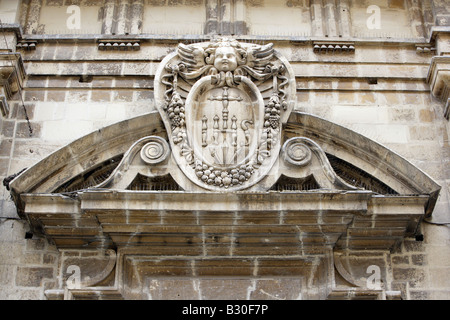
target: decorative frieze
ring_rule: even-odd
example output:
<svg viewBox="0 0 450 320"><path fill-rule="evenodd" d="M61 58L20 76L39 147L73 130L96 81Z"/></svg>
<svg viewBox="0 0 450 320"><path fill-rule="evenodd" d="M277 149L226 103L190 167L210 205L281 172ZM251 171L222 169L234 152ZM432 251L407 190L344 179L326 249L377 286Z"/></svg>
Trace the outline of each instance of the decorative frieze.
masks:
<svg viewBox="0 0 450 320"><path fill-rule="evenodd" d="M315 53L322 54L347 53L351 54L355 52L355 44L352 42L327 42L317 41L313 43L313 49Z"/></svg>
<svg viewBox="0 0 450 320"><path fill-rule="evenodd" d="M422 43L414 45L416 46L416 53L421 54L436 54L436 49L434 45L429 43Z"/></svg>
<svg viewBox="0 0 450 320"><path fill-rule="evenodd" d="M115 40L99 40L98 43L98 49L101 50L108 51L112 50L119 51L136 51L140 50L140 40L122 40L119 39Z"/></svg>
<svg viewBox="0 0 450 320"><path fill-rule="evenodd" d="M16 46L17 50L32 51L36 50L37 44L38 44L37 41L31 40L21 40L23 41L19 41Z"/></svg>

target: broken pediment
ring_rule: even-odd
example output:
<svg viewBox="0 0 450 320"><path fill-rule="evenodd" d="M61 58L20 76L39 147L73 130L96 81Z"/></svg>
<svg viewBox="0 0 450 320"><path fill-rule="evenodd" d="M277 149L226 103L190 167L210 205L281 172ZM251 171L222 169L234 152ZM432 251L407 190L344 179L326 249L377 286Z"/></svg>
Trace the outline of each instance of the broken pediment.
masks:
<svg viewBox="0 0 450 320"><path fill-rule="evenodd" d="M404 238L417 235L421 221L432 213L440 188L431 178L394 152L355 132L313 115L295 111L295 82L288 62L269 45L261 46L222 39L217 41L179 47L162 61L155 80L155 97L158 110L96 131L60 149L14 178L8 185L20 216L28 221L34 233L44 235L61 250L115 250L114 282L109 268L105 279L114 283L107 288L95 286L70 291L73 297L104 296L131 298L162 297L167 293L147 291L152 281L163 279L169 289L172 277L186 282L186 291L194 280L196 286L207 286L233 287L230 277L251 280L253 284L274 286L281 279L297 279L294 297L317 298L341 296L334 291L334 269L350 282L337 253L352 250L392 250L400 245ZM48 292L56 297L62 293Z"/></svg>

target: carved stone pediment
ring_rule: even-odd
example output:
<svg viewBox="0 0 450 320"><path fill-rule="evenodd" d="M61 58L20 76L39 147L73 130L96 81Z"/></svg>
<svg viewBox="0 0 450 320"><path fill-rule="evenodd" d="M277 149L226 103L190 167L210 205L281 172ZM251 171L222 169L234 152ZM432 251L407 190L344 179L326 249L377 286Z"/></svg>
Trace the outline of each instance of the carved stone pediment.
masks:
<svg viewBox="0 0 450 320"><path fill-rule="evenodd" d="M61 250L108 252L107 256L79 256L79 265L103 262L104 268L93 268L89 277L83 277L79 288L72 289L64 287L46 293L49 298L94 299L139 299L188 298L211 299L283 297L309 299L344 298L351 295L374 298L382 297L382 290L373 290L346 269L352 258L348 253L369 250L393 250L408 236L416 236L421 220L432 213L440 187L424 173L390 150L352 131L312 115L293 111L296 92L294 77L288 62L269 45L262 46L221 39L217 41L180 46L163 60L155 78L155 96L158 110L102 129L73 142L20 174L8 184L20 216L30 222L33 232L44 235ZM344 291L336 290L336 277L343 279L352 286ZM75 258L66 261L74 264Z"/></svg>

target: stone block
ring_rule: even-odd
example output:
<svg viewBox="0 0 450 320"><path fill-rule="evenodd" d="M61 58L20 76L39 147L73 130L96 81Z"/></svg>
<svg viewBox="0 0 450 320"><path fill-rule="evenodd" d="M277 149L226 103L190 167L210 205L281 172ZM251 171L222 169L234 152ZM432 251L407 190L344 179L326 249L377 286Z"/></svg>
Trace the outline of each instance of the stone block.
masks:
<svg viewBox="0 0 450 320"><path fill-rule="evenodd" d="M321 92L314 92L316 93L304 91L298 94L297 93L298 102L311 103L313 100L315 106L327 105L328 106L336 101L335 94L332 92L325 91Z"/></svg>
<svg viewBox="0 0 450 320"><path fill-rule="evenodd" d="M2 252L13 254L22 251L23 241L25 233L27 229L26 223L22 221L12 220L5 220L1 219L0 222L0 240L5 244L13 246L9 248L5 245L0 246L0 250L5 250Z"/></svg>
<svg viewBox="0 0 450 320"><path fill-rule="evenodd" d="M257 279L253 281L252 287L250 293L249 299L254 300L302 300L302 291L304 285L303 278L299 277L300 278L290 278L268 279Z"/></svg>
<svg viewBox="0 0 450 320"><path fill-rule="evenodd" d="M393 270L393 279L397 281L408 281L411 288L415 288L422 287L426 280L426 273L423 269L419 268L403 267L394 267Z"/></svg>
<svg viewBox="0 0 450 320"><path fill-rule="evenodd" d="M42 263L42 254L40 253L32 252L28 252L28 253L22 256L21 255L20 264L23 265L41 265Z"/></svg>
<svg viewBox="0 0 450 320"><path fill-rule="evenodd" d="M66 98L66 102L78 102L76 103L84 102L88 102L89 100L90 92L86 90L81 91L73 91L71 90L67 92Z"/></svg>
<svg viewBox="0 0 450 320"><path fill-rule="evenodd" d="M96 77L94 77L91 83L92 83L92 88L112 88L113 81L112 78Z"/></svg>
<svg viewBox="0 0 450 320"><path fill-rule="evenodd" d="M75 46L71 45L64 45L60 44L54 49L55 53L54 58L56 60L72 60L73 55L74 57L74 52L76 48Z"/></svg>
<svg viewBox="0 0 450 320"><path fill-rule="evenodd" d="M411 240L405 240L403 243L403 247L406 252L418 252L418 253L426 251L425 250L425 248L423 242Z"/></svg>
<svg viewBox="0 0 450 320"><path fill-rule="evenodd" d="M337 122L341 123L350 124L364 124L387 123L388 117L388 109L383 107L363 106L334 106L333 108L332 119Z"/></svg>
<svg viewBox="0 0 450 320"><path fill-rule="evenodd" d="M409 132L411 141L412 140L427 140L432 141L436 139L437 135L435 127L431 126L411 126Z"/></svg>
<svg viewBox="0 0 450 320"><path fill-rule="evenodd" d="M59 103L53 103L49 102L47 103L38 103L36 106L35 110L35 115L34 120L37 121L63 120L64 119L66 115L65 114L66 109L65 104Z"/></svg>
<svg viewBox="0 0 450 320"><path fill-rule="evenodd" d="M73 121L67 120L69 121L47 121L43 123L42 128L41 138L45 141L72 141L85 135L93 131L93 125L91 121L87 121L77 120Z"/></svg>
<svg viewBox="0 0 450 320"><path fill-rule="evenodd" d="M40 122L32 121L30 122L17 122L16 127L16 132L15 137L18 138L39 138L41 134L42 125Z"/></svg>
<svg viewBox="0 0 450 320"><path fill-rule="evenodd" d="M107 105L103 104L99 104L97 103L95 104L91 104L87 112L88 112L87 117L93 121L106 119Z"/></svg>
<svg viewBox="0 0 450 320"><path fill-rule="evenodd" d="M35 139L31 140L33 141L27 140L18 140L15 142L15 146L12 157L16 158L29 159L36 162L44 158L57 149L58 145L53 144L49 143L44 143Z"/></svg>
<svg viewBox="0 0 450 320"><path fill-rule="evenodd" d="M413 265L420 266L422 266L426 264L426 256L423 254L414 254L411 256L411 260L413 264Z"/></svg>
<svg viewBox="0 0 450 320"><path fill-rule="evenodd" d="M91 94L91 101L96 102L107 102L111 101L111 93L110 91L98 90L93 90Z"/></svg>
<svg viewBox="0 0 450 320"><path fill-rule="evenodd" d="M393 256L391 259L392 263L397 265L398 264L406 264L406 265L410 263L410 261L409 256L403 255L405 256Z"/></svg>
<svg viewBox="0 0 450 320"><path fill-rule="evenodd" d="M48 90L47 92L46 101L51 102L61 102L66 100L67 91L65 90Z"/></svg>
<svg viewBox="0 0 450 320"><path fill-rule="evenodd" d="M129 102L133 101L133 91L131 90L116 90L118 91L113 91L112 96L112 101L117 102Z"/></svg>
<svg viewBox="0 0 450 320"><path fill-rule="evenodd" d="M431 281L430 285L434 288L438 289L442 289L445 288L450 290L450 277L448 277L449 272L450 268L448 266L446 267L430 267L429 273L430 275Z"/></svg>
<svg viewBox="0 0 450 320"><path fill-rule="evenodd" d="M401 102L401 95L397 93L391 92L387 92L383 93L379 93L379 97L384 99L381 99L378 101L382 101L384 100L384 103L389 106L392 106L402 104L403 107L403 105Z"/></svg>
<svg viewBox="0 0 450 320"><path fill-rule="evenodd" d="M450 266L450 251L448 247L449 246L427 246L427 251L426 253L428 261L430 261L433 263L432 266L437 267L446 267Z"/></svg>
<svg viewBox="0 0 450 320"><path fill-rule="evenodd" d="M422 94L418 93L403 93L402 96L403 94L404 103L408 105L423 105L423 103Z"/></svg>
<svg viewBox="0 0 450 320"><path fill-rule="evenodd" d="M14 265L0 264L0 286L9 287L13 287L14 285L14 280L13 282L14 276L14 270L17 268Z"/></svg>
<svg viewBox="0 0 450 320"><path fill-rule="evenodd" d="M147 101L155 99L154 98L154 92L149 90L138 90L136 91L135 92L135 97L133 100L138 102L147 100Z"/></svg>
<svg viewBox="0 0 450 320"><path fill-rule="evenodd" d="M30 287L37 287L41 286L43 279L52 279L54 276L54 272L53 268L43 267L18 267L16 275L15 283L17 286Z"/></svg>
<svg viewBox="0 0 450 320"><path fill-rule="evenodd" d="M110 103L108 106L106 113L106 120L119 121L120 121L126 118L126 111L127 107L123 104L119 103Z"/></svg>
<svg viewBox="0 0 450 320"><path fill-rule="evenodd" d="M38 91L34 90L27 90L26 92L25 90L24 101L28 102L29 101L35 102L36 101L44 101L45 99L45 91L39 90Z"/></svg>
<svg viewBox="0 0 450 320"><path fill-rule="evenodd" d="M1 135L6 138L11 137L15 136L14 135L15 121L8 121L4 120L6 121L2 121L1 126Z"/></svg>
<svg viewBox="0 0 450 320"><path fill-rule="evenodd" d="M435 112L433 110L425 109L420 109L419 112L419 119L421 122L425 122L428 123L433 122L436 118Z"/></svg>
<svg viewBox="0 0 450 320"><path fill-rule="evenodd" d="M11 151L13 142L13 139L9 139L7 140L5 139L0 141L0 156L3 157L8 157L11 155Z"/></svg>
<svg viewBox="0 0 450 320"><path fill-rule="evenodd" d="M364 105L372 105L376 103L376 96L374 93L370 92L365 92L358 94L358 96L357 96L359 104Z"/></svg>
<svg viewBox="0 0 450 320"><path fill-rule="evenodd" d="M416 112L413 108L399 107L390 107L388 110L388 116L389 122L408 123L415 122L416 118Z"/></svg>
<svg viewBox="0 0 450 320"><path fill-rule="evenodd" d="M52 265L56 263L58 258L56 254L48 253L44 253L42 259L43 264Z"/></svg>
<svg viewBox="0 0 450 320"><path fill-rule="evenodd" d="M251 280L243 280L211 279L202 279L198 281L198 282L201 293L202 299L209 300L245 300L247 297L247 293L248 289L251 285Z"/></svg>
<svg viewBox="0 0 450 320"><path fill-rule="evenodd" d="M43 88L47 87L48 79L48 77L44 77L40 76L41 77L33 77L26 80L26 87L29 88Z"/></svg>
<svg viewBox="0 0 450 320"><path fill-rule="evenodd" d="M26 240L26 251L31 251L29 252L37 251L41 251L45 249L46 247L46 242L44 239L40 238L36 239L30 239Z"/></svg>
<svg viewBox="0 0 450 320"><path fill-rule="evenodd" d="M148 283L142 292L146 293L149 300L196 300L201 299L199 289L198 280L180 279L152 279L148 278Z"/></svg>
<svg viewBox="0 0 450 320"><path fill-rule="evenodd" d="M78 44L74 51L73 56L72 54L72 59L77 60L88 60L94 56L98 53L98 50L96 46L89 44L83 45L85 44Z"/></svg>
<svg viewBox="0 0 450 320"><path fill-rule="evenodd" d="M376 133L377 141L381 143L405 143L405 144L409 142L409 130L408 126L404 125L390 125L386 124L386 125L381 124L376 126Z"/></svg>
<svg viewBox="0 0 450 320"><path fill-rule="evenodd" d="M409 293L409 299L414 300L429 300L431 297L431 292L423 291L417 291L411 290Z"/></svg>

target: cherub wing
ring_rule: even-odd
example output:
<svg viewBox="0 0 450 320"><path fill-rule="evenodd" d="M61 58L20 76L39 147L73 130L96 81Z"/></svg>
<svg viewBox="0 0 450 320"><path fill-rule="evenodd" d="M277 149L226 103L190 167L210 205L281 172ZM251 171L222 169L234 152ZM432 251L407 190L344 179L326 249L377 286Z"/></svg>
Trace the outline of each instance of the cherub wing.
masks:
<svg viewBox="0 0 450 320"><path fill-rule="evenodd" d="M273 58L274 54L273 44L271 43L265 45L259 45L250 47L247 51L247 65L251 68L253 68L259 71L263 71Z"/></svg>
<svg viewBox="0 0 450 320"><path fill-rule="evenodd" d="M187 73L195 72L204 67L206 63L205 62L204 50L200 47L195 46L191 45L186 45L179 43L177 52L182 62L187 68Z"/></svg>

